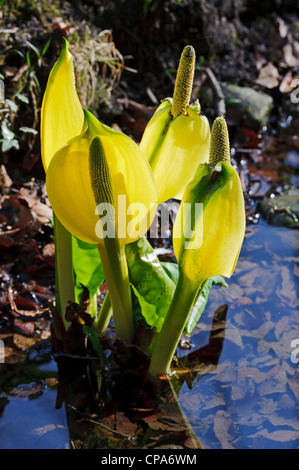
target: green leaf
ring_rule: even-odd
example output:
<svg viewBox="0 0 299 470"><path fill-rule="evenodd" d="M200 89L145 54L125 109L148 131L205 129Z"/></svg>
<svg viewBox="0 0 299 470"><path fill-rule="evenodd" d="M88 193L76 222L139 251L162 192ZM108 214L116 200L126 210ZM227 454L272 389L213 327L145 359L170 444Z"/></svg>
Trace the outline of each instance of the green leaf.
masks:
<svg viewBox="0 0 299 470"><path fill-rule="evenodd" d="M41 64L41 55L39 51L30 41L26 40L25 41L25 42L35 53L37 57L39 67Z"/></svg>
<svg viewBox="0 0 299 470"><path fill-rule="evenodd" d="M228 285L225 280L222 276L214 276L206 281L202 290L198 295L196 299L193 307L188 318L184 331L186 334L190 335L200 319L201 316L207 303L210 292L212 285L217 285L227 287ZM163 267L168 275L176 285L178 280L179 275L178 266L176 263L168 262L161 262L162 267Z"/></svg>
<svg viewBox="0 0 299 470"><path fill-rule="evenodd" d="M228 99L226 102L226 105L235 104L237 104L241 102L241 100L237 98L230 98L232 99Z"/></svg>
<svg viewBox="0 0 299 470"><path fill-rule="evenodd" d="M205 281L204 286L202 290L199 294L191 311L185 326L184 332L188 335L190 335L199 321L207 303L210 292L212 285L216 285L223 286L227 287L228 285L222 276L217 276L210 278Z"/></svg>
<svg viewBox="0 0 299 470"><path fill-rule="evenodd" d="M97 334L93 329L85 324L84 326L83 324L83 330L86 335L90 341L93 347L99 358L100 362L103 367L104 363L104 356L102 347L99 336Z"/></svg>
<svg viewBox="0 0 299 470"><path fill-rule="evenodd" d="M75 301L79 304L83 290L82 284L88 288L91 300L97 292L97 290L104 280L104 274L99 253L96 245L84 242L73 236L72 239L73 261L75 294Z"/></svg>
<svg viewBox="0 0 299 470"><path fill-rule="evenodd" d="M161 264L164 269L172 281L173 281L176 285L178 280L179 274L178 265L177 263L169 262L161 262Z"/></svg>
<svg viewBox="0 0 299 470"><path fill-rule="evenodd" d="M145 237L130 244L126 245L126 254L128 265L130 281L134 292L139 302L141 313L148 325L152 327L156 327L158 332L160 331L166 315L174 293L175 285L161 265L161 264L151 245Z"/></svg>
<svg viewBox="0 0 299 470"><path fill-rule="evenodd" d="M159 324L159 319L157 313L156 305L152 303L147 302L145 298L141 295L135 287L131 284L132 289L138 300L139 304L141 308L142 316L146 319L148 324L152 326L155 326L158 322Z"/></svg>
<svg viewBox="0 0 299 470"><path fill-rule="evenodd" d="M44 56L48 49L51 43L51 37L46 43L43 48L41 55L42 56Z"/></svg>

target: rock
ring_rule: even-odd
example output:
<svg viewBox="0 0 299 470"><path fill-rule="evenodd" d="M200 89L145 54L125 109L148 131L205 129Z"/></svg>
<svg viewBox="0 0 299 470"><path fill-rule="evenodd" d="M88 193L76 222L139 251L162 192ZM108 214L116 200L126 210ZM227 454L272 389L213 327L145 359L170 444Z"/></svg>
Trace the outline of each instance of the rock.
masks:
<svg viewBox="0 0 299 470"><path fill-rule="evenodd" d="M273 105L273 101L272 97L265 93L257 91L248 87L242 87L221 82L221 87L225 97L226 107L226 118L229 123L246 127L259 131L263 126L267 124Z"/></svg>
<svg viewBox="0 0 299 470"><path fill-rule="evenodd" d="M269 223L276 226L282 226L297 229L299 229L299 194L288 195L278 196L274 198L265 199L259 202L257 208L260 212L263 218Z"/></svg>
<svg viewBox="0 0 299 470"><path fill-rule="evenodd" d="M218 55L225 54L231 52L236 49L238 42L238 38L235 26L224 17L222 17L215 29L214 44L215 53Z"/></svg>

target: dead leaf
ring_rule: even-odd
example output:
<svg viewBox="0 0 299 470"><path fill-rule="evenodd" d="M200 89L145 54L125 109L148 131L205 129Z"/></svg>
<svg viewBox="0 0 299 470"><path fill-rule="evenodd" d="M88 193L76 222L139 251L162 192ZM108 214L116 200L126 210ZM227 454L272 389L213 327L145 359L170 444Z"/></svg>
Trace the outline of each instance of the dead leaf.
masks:
<svg viewBox="0 0 299 470"><path fill-rule="evenodd" d="M279 88L280 92L283 93L290 93L292 92L294 88L294 84L293 83L295 79L296 81L299 77L297 76L294 77L292 71L288 71L280 83Z"/></svg>
<svg viewBox="0 0 299 470"><path fill-rule="evenodd" d="M118 433L123 434L130 436L134 436L136 432L138 427L136 423L133 423L130 419L126 417L124 413L118 411L115 416L114 428Z"/></svg>
<svg viewBox="0 0 299 470"><path fill-rule="evenodd" d="M35 330L35 323L30 321L24 322L18 319L15 319L14 322L14 326L18 328L22 333L29 336L34 334Z"/></svg>
<svg viewBox="0 0 299 470"><path fill-rule="evenodd" d="M284 418L284 417L277 414L278 413L274 413L268 416L269 423L270 422L273 426L280 426L278 427L287 426L292 427L295 431L299 431L299 422L296 418L295 416L292 418Z"/></svg>
<svg viewBox="0 0 299 470"><path fill-rule="evenodd" d="M226 332L225 334L226 340L228 340L243 349L244 345L243 344L242 337L242 333L239 328L236 327L231 325L231 326L226 328Z"/></svg>
<svg viewBox="0 0 299 470"><path fill-rule="evenodd" d="M255 56L256 63L256 67L258 71L259 70L267 63L267 61L264 57L257 53Z"/></svg>
<svg viewBox="0 0 299 470"><path fill-rule="evenodd" d="M287 36L288 32L288 26L282 18L277 18L279 34L280 34L281 38L285 38Z"/></svg>
<svg viewBox="0 0 299 470"><path fill-rule="evenodd" d="M213 396L212 396L202 408L203 410L207 410L215 408L219 406L225 406L226 404L225 398L223 394L221 393L217 393Z"/></svg>
<svg viewBox="0 0 299 470"><path fill-rule="evenodd" d="M4 74L6 78L10 78L14 76L18 71L18 68L15 66L9 66L7 65L4 70Z"/></svg>
<svg viewBox="0 0 299 470"><path fill-rule="evenodd" d="M287 305L291 307L296 308L299 306L299 301L298 299L296 290L295 285L291 278L290 273L287 267L283 266L281 270L282 284L276 289L276 293L283 303L287 303Z"/></svg>
<svg viewBox="0 0 299 470"><path fill-rule="evenodd" d="M39 339L37 336L36 338L32 337L26 337L22 335L18 334L14 334L13 341L15 346L20 349L23 350L29 349L31 347L39 341Z"/></svg>
<svg viewBox="0 0 299 470"><path fill-rule="evenodd" d="M43 257L51 257L51 258L55 256L55 244L53 243L48 243L43 247L42 254Z"/></svg>
<svg viewBox="0 0 299 470"><path fill-rule="evenodd" d="M228 432L230 427L232 423L232 420L227 413L226 413L222 410L218 410L215 416L214 421L214 425L213 427L216 438L219 440L222 449L232 449L236 448L229 442L232 440L232 436Z"/></svg>
<svg viewBox="0 0 299 470"><path fill-rule="evenodd" d="M265 87L271 89L279 85L279 73L277 68L270 62L269 63L260 69L259 75L255 82L256 83Z"/></svg>
<svg viewBox="0 0 299 470"><path fill-rule="evenodd" d="M32 216L42 224L47 223L53 216L52 210L50 206L44 203L42 203L36 189L22 187L19 192L20 197L26 201L28 205L31 210Z"/></svg>
<svg viewBox="0 0 299 470"><path fill-rule="evenodd" d="M284 59L287 65L291 67L298 67L299 65L299 42L291 40L283 48L284 55Z"/></svg>
<svg viewBox="0 0 299 470"><path fill-rule="evenodd" d="M248 170L250 174L251 177L255 179L263 179L268 182L279 182L279 178L278 171L274 170L271 170L259 169L252 165L248 165Z"/></svg>
<svg viewBox="0 0 299 470"><path fill-rule="evenodd" d="M31 383L33 384L24 385L12 388L7 391L8 395L11 396L22 398L35 396L41 394L43 389L43 384L41 383Z"/></svg>
<svg viewBox="0 0 299 470"><path fill-rule="evenodd" d="M298 381L299 383L298 375L293 377L288 381L288 385L292 391L297 401L299 401L299 390Z"/></svg>
<svg viewBox="0 0 299 470"><path fill-rule="evenodd" d="M33 206L32 211L32 213L33 217L37 219L41 224L45 224L48 223L52 219L53 215L52 209L47 205L43 203L39 202L38 202Z"/></svg>
<svg viewBox="0 0 299 470"><path fill-rule="evenodd" d="M6 170L5 166L2 164L0 168L0 186L2 193L2 194L6 194L7 190L8 191L12 184L13 183Z"/></svg>
<svg viewBox="0 0 299 470"><path fill-rule="evenodd" d="M279 430L272 432L267 431L266 429L261 429L263 430L259 430L256 434L249 436L249 438L264 437L271 440L279 442L288 442L299 438L299 432L290 430Z"/></svg>
<svg viewBox="0 0 299 470"><path fill-rule="evenodd" d="M290 318L287 316L283 316L275 325L275 335L278 341L283 332L290 329Z"/></svg>
<svg viewBox="0 0 299 470"><path fill-rule="evenodd" d="M270 378L275 376L281 367L280 364L275 365L277 366L272 367L269 371L265 372L262 371L257 368L253 367L245 367L238 369L238 376L239 380L243 380L248 378L252 378L253 379L255 383L261 383Z"/></svg>

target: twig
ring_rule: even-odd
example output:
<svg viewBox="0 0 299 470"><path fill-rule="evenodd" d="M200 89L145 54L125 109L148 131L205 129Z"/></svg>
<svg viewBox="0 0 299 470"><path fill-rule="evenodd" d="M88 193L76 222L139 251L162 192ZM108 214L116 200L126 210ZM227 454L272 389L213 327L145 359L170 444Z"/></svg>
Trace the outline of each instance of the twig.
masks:
<svg viewBox="0 0 299 470"><path fill-rule="evenodd" d="M215 111L217 116L225 116L226 112L225 99L223 92L220 85L211 69L208 67L204 67L203 66L202 71L206 73L207 77L208 78L213 90L214 100Z"/></svg>
<svg viewBox="0 0 299 470"><path fill-rule="evenodd" d="M88 416L84 416L84 414L78 410L74 406L69 404L68 406L75 411L80 415L82 416L82 420L84 421L84 420L96 425L100 426L108 431L121 436L128 439L133 440L131 439L136 439L136 437L122 433L122 432L114 430L111 428L97 421L87 417Z"/></svg>

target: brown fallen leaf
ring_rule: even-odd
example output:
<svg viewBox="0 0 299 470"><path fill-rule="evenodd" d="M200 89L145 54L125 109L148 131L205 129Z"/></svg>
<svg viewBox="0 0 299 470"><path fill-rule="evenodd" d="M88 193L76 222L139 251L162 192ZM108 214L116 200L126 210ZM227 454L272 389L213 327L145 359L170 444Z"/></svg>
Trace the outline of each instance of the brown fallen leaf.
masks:
<svg viewBox="0 0 299 470"><path fill-rule="evenodd" d="M24 335L29 336L34 334L35 330L35 323L31 321L24 322L16 318L14 321L14 326L18 328Z"/></svg>
<svg viewBox="0 0 299 470"><path fill-rule="evenodd" d="M279 73L277 68L270 62L268 64L261 68L258 76L254 83L256 83L265 87L271 89L279 85Z"/></svg>
<svg viewBox="0 0 299 470"><path fill-rule="evenodd" d="M286 430L279 430L272 432L267 431L266 429L261 429L263 430L259 430L256 434L249 436L249 438L264 437L271 440L279 442L288 442L297 439L299 439L299 433L298 431Z"/></svg>
<svg viewBox="0 0 299 470"><path fill-rule="evenodd" d="M53 216L52 210L50 206L42 202L41 201L36 189L32 188L22 187L19 192L19 197L26 201L31 211L33 218L37 220L41 223L47 223Z"/></svg>
<svg viewBox="0 0 299 470"><path fill-rule="evenodd" d="M135 423L133 423L128 417L127 418L123 412L117 411L115 415L114 424L114 429L120 434L128 435L133 437L138 429L138 425Z"/></svg>
<svg viewBox="0 0 299 470"><path fill-rule="evenodd" d="M13 338L13 342L15 346L19 349L24 350L28 349L38 342L39 341L39 337L28 337L18 334L14 334Z"/></svg>
<svg viewBox="0 0 299 470"><path fill-rule="evenodd" d="M41 224L45 224L49 222L53 216L53 213L51 208L47 205L40 202L37 202L32 208L32 213L35 219L36 218Z"/></svg>
<svg viewBox="0 0 299 470"><path fill-rule="evenodd" d="M298 380L299 382L298 376L299 370L297 374L297 375L288 380L288 385L289 387L292 391L297 401L299 401L299 391Z"/></svg>
<svg viewBox="0 0 299 470"><path fill-rule="evenodd" d="M291 93L294 89L294 83L293 85L294 80L299 78L298 76L293 76L293 75L292 71L289 70L283 78L281 82L280 81L279 89L281 93Z"/></svg>
<svg viewBox="0 0 299 470"><path fill-rule="evenodd" d="M260 54L256 53L255 56L255 63L257 70L260 70L267 62L268 61L264 58L266 57L261 56Z"/></svg>
<svg viewBox="0 0 299 470"><path fill-rule="evenodd" d="M299 265L297 264L295 264L293 269L293 273L298 277L299 277Z"/></svg>
<svg viewBox="0 0 299 470"><path fill-rule="evenodd" d="M287 65L291 67L298 67L299 65L299 42L291 39L283 48L284 55L284 59Z"/></svg>
<svg viewBox="0 0 299 470"><path fill-rule="evenodd" d="M10 388L7 392L9 396L20 397L18 398L32 397L41 394L44 387L42 383L34 383L32 384L24 385L16 387Z"/></svg>
<svg viewBox="0 0 299 470"><path fill-rule="evenodd" d="M14 76L18 71L18 67L14 66L11 66L7 65L4 70L4 74L6 78L10 78Z"/></svg>
<svg viewBox="0 0 299 470"><path fill-rule="evenodd" d="M299 431L299 422L296 418L296 415L292 418L285 418L281 416L276 413L274 413L268 416L268 418L269 422L274 426L280 426L278 427L287 426L292 427L294 431Z"/></svg>
<svg viewBox="0 0 299 470"><path fill-rule="evenodd" d="M265 372L262 371L257 368L253 367L245 367L238 369L238 378L239 380L243 380L247 378L251 378L253 379L255 383L261 383L276 375L279 371L282 365L278 364L276 366L272 367L269 371Z"/></svg>
<svg viewBox="0 0 299 470"><path fill-rule="evenodd" d="M12 184L13 183L6 170L5 166L2 164L0 167L0 187L2 194L6 194L7 190L8 191Z"/></svg>
<svg viewBox="0 0 299 470"><path fill-rule="evenodd" d="M281 334L285 331L290 329L290 317L288 316L283 316L275 325L275 335L278 341L280 338Z"/></svg>
<svg viewBox="0 0 299 470"><path fill-rule="evenodd" d="M282 18L277 18L279 34L280 34L281 38L285 38L287 36L289 27L288 26Z"/></svg>
<svg viewBox="0 0 299 470"><path fill-rule="evenodd" d="M232 423L232 420L226 412L222 410L218 410L215 416L213 429L216 437L219 441L222 449L235 449L235 448L231 443L232 437L229 433L229 429Z"/></svg>
<svg viewBox="0 0 299 470"><path fill-rule="evenodd" d="M281 269L281 274L282 282L279 287L276 288L276 293L283 303L288 303L286 304L290 307L296 308L299 306L299 302L294 282L292 281L289 270L285 265Z"/></svg>

